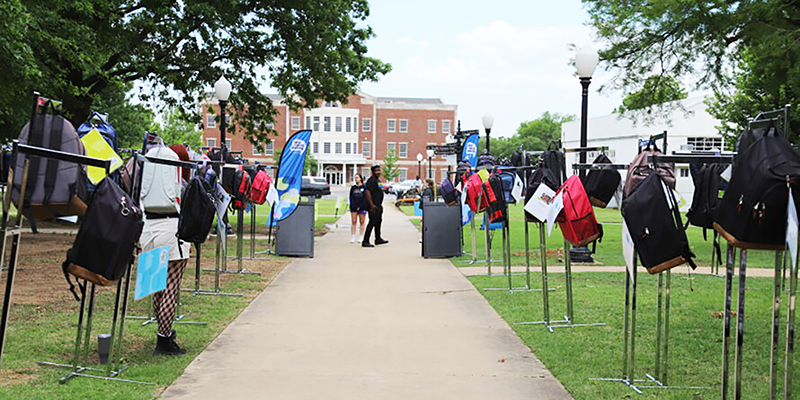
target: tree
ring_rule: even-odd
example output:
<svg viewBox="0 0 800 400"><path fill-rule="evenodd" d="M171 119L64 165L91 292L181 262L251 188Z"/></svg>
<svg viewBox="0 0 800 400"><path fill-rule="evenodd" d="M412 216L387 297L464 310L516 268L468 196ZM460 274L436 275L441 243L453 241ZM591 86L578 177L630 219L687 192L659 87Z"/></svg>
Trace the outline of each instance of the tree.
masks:
<svg viewBox="0 0 800 400"><path fill-rule="evenodd" d="M631 93L623 99L622 104L613 111L622 114L626 113L636 121L642 120L646 125L659 119L659 117L666 114L665 111L672 107L674 101L685 99L688 94L675 79L669 76L662 76L651 76L646 79L641 89L635 92Z"/></svg>
<svg viewBox="0 0 800 400"><path fill-rule="evenodd" d="M800 29L800 4L791 0L731 1L611 0L583 0L590 15L590 22L607 46L600 53L606 69L615 71L614 77L604 89L618 89L627 94L645 90L627 108L659 104L659 95L671 91L670 86L676 82L685 82L697 89L712 89L716 93L710 101L712 115L742 128L746 116L752 116L758 111L778 108L787 103L796 104L800 98L795 88L800 87L800 43L797 39ZM800 117L795 111L792 123L796 130L800 125ZM736 128L728 125L721 127L723 132Z"/></svg>
<svg viewBox="0 0 800 400"><path fill-rule="evenodd" d="M203 144L201 137L202 132L196 129L196 125L189 122L185 118L180 115L180 110L176 108L168 109L164 116L164 122L158 131L160 137L168 144L186 144L198 150Z"/></svg>
<svg viewBox="0 0 800 400"><path fill-rule="evenodd" d="M399 170L396 165L398 158L395 153L395 149L390 149L384 159L384 165L382 169L382 174L386 179L388 181L392 181L399 176Z"/></svg>
<svg viewBox="0 0 800 400"><path fill-rule="evenodd" d="M143 104L133 104L128 94L131 84L114 84L103 90L99 95L97 101L93 104L92 109L108 116L108 122L116 129L119 148L141 148L145 131L160 131L155 121L155 114Z"/></svg>
<svg viewBox="0 0 800 400"><path fill-rule="evenodd" d="M377 79L391 69L389 65L367 56L366 42L374 33L364 22L369 13L368 0L291 1L209 0L161 1L127 0L68 0L30 1L11 0L2 2L3 20L0 26L0 61L5 75L8 60L18 67L7 81L6 95L0 95L0 110L7 111L14 117L0 119L0 135L13 137L28 113L30 91L38 89L46 96L63 100L67 117L75 124L83 121L104 90L111 86L137 83L139 100L162 108L179 107L184 115L194 115L192 122L201 122L196 104L206 99L214 81L224 74L233 84L234 92L228 102L234 114L232 129L255 142L265 142L269 134L261 122L272 122L276 111L263 89L268 82L292 109L314 105L317 100L345 101L360 82Z"/></svg>
<svg viewBox="0 0 800 400"><path fill-rule="evenodd" d="M527 151L539 151L546 150L549 145L555 141L561 139L561 125L566 122L574 121L577 118L573 115L565 115L558 113L552 113L545 111L539 118L529 121L522 122L513 136L509 137L491 137L491 144L492 154L498 158L510 158L514 151L521 147ZM485 148L485 138L481 138L481 148Z"/></svg>

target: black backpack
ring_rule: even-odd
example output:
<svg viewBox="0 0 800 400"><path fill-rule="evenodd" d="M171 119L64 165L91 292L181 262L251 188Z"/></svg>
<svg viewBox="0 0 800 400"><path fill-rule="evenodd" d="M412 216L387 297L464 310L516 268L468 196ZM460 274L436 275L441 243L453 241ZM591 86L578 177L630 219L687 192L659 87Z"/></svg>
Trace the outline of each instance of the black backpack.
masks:
<svg viewBox="0 0 800 400"><path fill-rule="evenodd" d="M541 156L542 165L551 171L557 182L559 187L563 184L567 177L564 156L559 150L551 150L547 149Z"/></svg>
<svg viewBox="0 0 800 400"><path fill-rule="evenodd" d="M70 279L69 274L103 286L108 286L122 277L133 260L134 247L139 238L143 228L142 212L125 192L112 179L103 179L97 186L88 206L86 214L71 248L67 253L66 261L62 265L62 271L74 296L78 299L74 285Z"/></svg>
<svg viewBox="0 0 800 400"><path fill-rule="evenodd" d="M244 210L248 204L247 196L250 191L251 185L251 181L249 173L244 170L236 170L233 178L231 196L232 194L231 208L235 210Z"/></svg>
<svg viewBox="0 0 800 400"><path fill-rule="evenodd" d="M536 169L533 174L529 176L525 193L525 205L533 196L541 183L543 183L554 191L558 190L560 186L557 181L553 173L547 168L541 167ZM527 222L541 222L531 214L525 211L525 217Z"/></svg>
<svg viewBox="0 0 800 400"><path fill-rule="evenodd" d="M800 176L800 155L783 136L763 136L751 144L748 148L738 155L735 168L725 194L713 214L714 228L728 241L737 247L744 248L775 250L784 250L787 215L788 186L791 186L794 199L800 199L800 192L796 183Z"/></svg>
<svg viewBox="0 0 800 400"><path fill-rule="evenodd" d="M492 174L483 185L483 194L486 198L488 202L488 206L487 210L490 222L504 222L507 220L508 208L504 198L502 178L497 174Z"/></svg>
<svg viewBox="0 0 800 400"><path fill-rule="evenodd" d="M619 171L611 169L601 169L597 170L593 169L588 172L583 183L591 204L597 207L605 208L618 189L621 178ZM593 164L612 164L611 160L604 154L600 154L593 162Z"/></svg>
<svg viewBox="0 0 800 400"><path fill-rule="evenodd" d="M767 127L751 128L749 127L740 133L736 145L736 151L740 154L744 152L748 148L756 141L761 138L767 136L781 136L781 132L774 126L769 126ZM754 118L753 121L757 121L762 118L760 114Z"/></svg>
<svg viewBox="0 0 800 400"><path fill-rule="evenodd" d="M211 229L216 209L214 201L214 186L210 186L202 179L198 176L192 178L188 186L185 190L181 206L177 236L179 240L192 243L204 243Z"/></svg>
<svg viewBox="0 0 800 400"><path fill-rule="evenodd" d="M692 260L695 256L690 249L676 200L672 190L665 190L665 182L659 174L650 174L636 186L635 190L624 199L622 203L621 211L642 264L652 275L678 266L687 262L694 270L696 266Z"/></svg>
<svg viewBox="0 0 800 400"><path fill-rule="evenodd" d="M720 201L720 193L725 191L727 184L721 175L727 167L727 165L721 164L698 164L690 166L694 187L694 193L691 206L687 214L687 222L692 225L704 228L704 239L706 236L706 229L713 229L713 213Z"/></svg>
<svg viewBox="0 0 800 400"><path fill-rule="evenodd" d="M497 165L497 163L495 159L491 154L486 153L481 155L480 155L477 162L477 166L493 166Z"/></svg>

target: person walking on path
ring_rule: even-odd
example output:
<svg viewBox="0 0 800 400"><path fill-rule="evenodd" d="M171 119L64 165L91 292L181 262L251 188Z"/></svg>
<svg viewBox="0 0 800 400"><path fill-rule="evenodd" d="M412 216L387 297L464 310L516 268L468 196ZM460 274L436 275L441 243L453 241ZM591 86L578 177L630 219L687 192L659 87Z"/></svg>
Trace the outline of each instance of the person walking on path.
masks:
<svg viewBox="0 0 800 400"><path fill-rule="evenodd" d="M363 242L364 231L366 220L366 215L369 209L366 199L366 189L361 175L357 173L354 177L355 184L350 189L349 197L351 220L351 238L350 243L355 243L357 239L359 242ZM356 225L360 225L358 231L359 236L356 236Z"/></svg>
<svg viewBox="0 0 800 400"><path fill-rule="evenodd" d="M369 209L369 222L362 243L362 247L375 247L369 241L373 228L375 231L375 245L379 245L388 243L388 241L383 239L381 235L381 228L383 208L382 207L383 193L379 185L379 180L381 173L381 169L380 165L373 165L371 168L371 176L367 181L365 188L366 199Z"/></svg>

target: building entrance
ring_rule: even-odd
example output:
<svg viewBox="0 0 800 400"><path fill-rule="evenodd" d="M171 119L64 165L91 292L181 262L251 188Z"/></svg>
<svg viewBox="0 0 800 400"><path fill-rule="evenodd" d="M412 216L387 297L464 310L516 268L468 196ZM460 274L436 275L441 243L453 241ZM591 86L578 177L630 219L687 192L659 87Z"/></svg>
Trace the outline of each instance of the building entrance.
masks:
<svg viewBox="0 0 800 400"><path fill-rule="evenodd" d="M334 167L333 166L329 166L325 168L323 173L325 178L330 185L343 185L343 173Z"/></svg>

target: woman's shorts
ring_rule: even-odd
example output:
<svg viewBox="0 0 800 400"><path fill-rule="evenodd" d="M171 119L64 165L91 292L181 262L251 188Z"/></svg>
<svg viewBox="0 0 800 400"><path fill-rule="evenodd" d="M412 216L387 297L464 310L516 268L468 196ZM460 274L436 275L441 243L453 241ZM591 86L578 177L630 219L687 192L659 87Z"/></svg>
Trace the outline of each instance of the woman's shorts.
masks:
<svg viewBox="0 0 800 400"><path fill-rule="evenodd" d="M185 259L189 259L190 245L187 241L180 246L176 234L178 230L178 222L179 218L173 218L151 219L146 219L140 239L143 252L164 246L170 246L169 261Z"/></svg>

